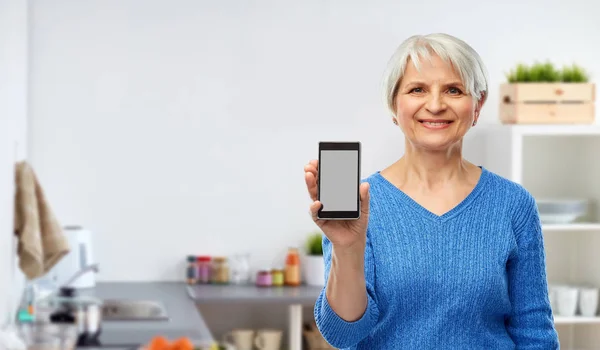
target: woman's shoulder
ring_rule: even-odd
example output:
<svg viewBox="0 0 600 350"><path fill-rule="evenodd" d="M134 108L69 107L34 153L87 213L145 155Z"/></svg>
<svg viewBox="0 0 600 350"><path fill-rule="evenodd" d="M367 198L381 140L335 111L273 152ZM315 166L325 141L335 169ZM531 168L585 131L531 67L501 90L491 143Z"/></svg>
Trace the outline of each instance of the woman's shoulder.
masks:
<svg viewBox="0 0 600 350"><path fill-rule="evenodd" d="M500 175L494 172L484 168L484 172L486 172L488 186L488 199L493 201L500 206L504 204L509 208L512 214L520 216L524 213L530 213L537 208L534 196L521 184Z"/></svg>
<svg viewBox="0 0 600 350"><path fill-rule="evenodd" d="M483 171L488 179L489 186L488 186L491 191L497 195L511 199L516 199L525 200L533 198L531 194L523 185L516 182L498 174L497 173L486 168L482 167Z"/></svg>
<svg viewBox="0 0 600 350"><path fill-rule="evenodd" d="M369 185L371 195L379 196L382 194L388 194L391 192L395 192L399 190L383 176L381 174L379 170L378 170L371 173L367 176L361 179L360 183L368 183Z"/></svg>
<svg viewBox="0 0 600 350"><path fill-rule="evenodd" d="M380 170L379 172L378 170L371 173L365 177L360 180L361 183L368 182L370 186L371 185L381 180Z"/></svg>
<svg viewBox="0 0 600 350"><path fill-rule="evenodd" d="M371 209L376 212L378 208L383 208L385 207L389 208L394 206L401 205L403 196L400 190L395 185L388 181L385 177L381 175L380 171L374 171L367 176L361 179L361 183L369 183L369 194L371 205Z"/></svg>

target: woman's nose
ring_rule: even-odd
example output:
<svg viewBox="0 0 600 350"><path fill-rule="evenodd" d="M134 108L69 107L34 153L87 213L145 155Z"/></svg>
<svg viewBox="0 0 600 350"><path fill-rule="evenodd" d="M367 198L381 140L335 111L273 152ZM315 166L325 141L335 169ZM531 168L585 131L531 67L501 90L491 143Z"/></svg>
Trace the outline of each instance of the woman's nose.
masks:
<svg viewBox="0 0 600 350"><path fill-rule="evenodd" d="M435 94L431 94L426 104L426 108L429 112L433 114L437 114L444 111L446 109L446 105L441 96Z"/></svg>

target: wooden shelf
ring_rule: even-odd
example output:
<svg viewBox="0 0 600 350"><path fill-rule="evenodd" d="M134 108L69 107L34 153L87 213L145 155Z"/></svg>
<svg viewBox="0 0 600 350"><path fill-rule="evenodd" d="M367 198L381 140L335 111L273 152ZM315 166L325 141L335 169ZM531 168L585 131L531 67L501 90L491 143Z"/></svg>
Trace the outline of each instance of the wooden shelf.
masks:
<svg viewBox="0 0 600 350"><path fill-rule="evenodd" d="M562 231L560 232L575 231L585 231L587 232L592 231L596 231L600 233L600 223L571 223L567 224L542 224L542 230L545 232L555 232Z"/></svg>
<svg viewBox="0 0 600 350"><path fill-rule="evenodd" d="M554 320L555 324L564 324L562 325L571 324L600 324L600 317L590 317L576 316L570 317L558 316L554 316Z"/></svg>

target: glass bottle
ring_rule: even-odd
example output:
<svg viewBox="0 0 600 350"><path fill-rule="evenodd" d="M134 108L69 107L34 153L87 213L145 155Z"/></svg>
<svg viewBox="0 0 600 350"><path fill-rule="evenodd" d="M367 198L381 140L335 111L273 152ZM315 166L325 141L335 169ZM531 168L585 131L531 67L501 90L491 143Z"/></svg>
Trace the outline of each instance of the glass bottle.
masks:
<svg viewBox="0 0 600 350"><path fill-rule="evenodd" d="M243 253L241 254L237 254L231 257L230 262L230 279L232 283L241 285L249 283L251 278L250 273L250 253Z"/></svg>
<svg viewBox="0 0 600 350"><path fill-rule="evenodd" d="M272 280L270 272L268 269L263 269L265 270L260 270L257 275L256 284L257 286L262 287L270 287L272 284Z"/></svg>
<svg viewBox="0 0 600 350"><path fill-rule="evenodd" d="M198 283L202 284L206 284L210 283L211 279L211 257L209 256L199 256L197 259L197 277Z"/></svg>
<svg viewBox="0 0 600 350"><path fill-rule="evenodd" d="M284 269L272 269L271 271L272 285L275 286L283 286L285 282L285 277L284 279L285 274Z"/></svg>
<svg viewBox="0 0 600 350"><path fill-rule="evenodd" d="M212 267L212 283L217 284L225 284L229 283L230 278L229 277L229 267L228 263L227 258L223 257L214 257Z"/></svg>
<svg viewBox="0 0 600 350"><path fill-rule="evenodd" d="M287 254L285 268L285 284L289 286L296 286L300 285L301 281L300 268L300 258L298 248L290 247Z"/></svg>
<svg viewBox="0 0 600 350"><path fill-rule="evenodd" d="M192 255L189 255L187 259L188 263L187 268L186 280L188 284L195 284L197 281L197 270L196 257Z"/></svg>

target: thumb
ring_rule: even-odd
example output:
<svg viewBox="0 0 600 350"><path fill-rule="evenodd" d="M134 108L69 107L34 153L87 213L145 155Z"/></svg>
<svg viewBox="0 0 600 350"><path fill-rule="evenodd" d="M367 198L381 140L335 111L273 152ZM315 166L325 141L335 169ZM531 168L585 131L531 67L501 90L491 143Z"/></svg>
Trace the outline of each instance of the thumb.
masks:
<svg viewBox="0 0 600 350"><path fill-rule="evenodd" d="M361 213L364 214L369 214L370 198L370 186L368 182L364 182L359 187L361 203Z"/></svg>
<svg viewBox="0 0 600 350"><path fill-rule="evenodd" d="M312 218L315 223L320 224L320 220L317 218L318 212L322 205L320 201L316 200L310 206L310 208L309 212Z"/></svg>

